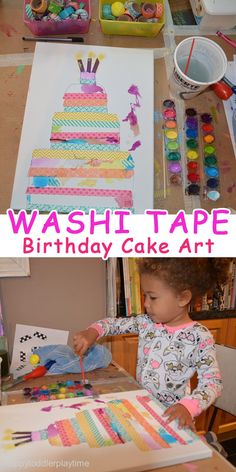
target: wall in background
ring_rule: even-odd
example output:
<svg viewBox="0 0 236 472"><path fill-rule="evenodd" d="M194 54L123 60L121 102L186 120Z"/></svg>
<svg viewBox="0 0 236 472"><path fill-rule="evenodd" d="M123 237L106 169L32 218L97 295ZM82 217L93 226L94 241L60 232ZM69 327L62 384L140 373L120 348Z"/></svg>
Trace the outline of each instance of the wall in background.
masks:
<svg viewBox="0 0 236 472"><path fill-rule="evenodd" d="M0 278L0 289L3 313L5 319L9 345L9 350L11 354L13 343L16 323L59 329L70 330L69 342L71 346L73 334L77 331L85 328L91 323L105 316L106 312L106 269L105 262L98 258L31 258L30 263L30 277Z"/></svg>

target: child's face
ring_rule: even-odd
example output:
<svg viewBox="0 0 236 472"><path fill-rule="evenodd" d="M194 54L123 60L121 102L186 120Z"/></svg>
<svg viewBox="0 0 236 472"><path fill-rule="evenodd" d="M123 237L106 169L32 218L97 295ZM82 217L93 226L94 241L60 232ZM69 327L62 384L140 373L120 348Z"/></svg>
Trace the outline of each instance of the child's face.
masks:
<svg viewBox="0 0 236 472"><path fill-rule="evenodd" d="M167 323L178 318L180 322L183 318L181 317L185 318L187 313L187 305L184 301L181 295L179 295L164 282L156 276L149 274L141 274L141 284L145 299L144 305L147 313L154 323Z"/></svg>

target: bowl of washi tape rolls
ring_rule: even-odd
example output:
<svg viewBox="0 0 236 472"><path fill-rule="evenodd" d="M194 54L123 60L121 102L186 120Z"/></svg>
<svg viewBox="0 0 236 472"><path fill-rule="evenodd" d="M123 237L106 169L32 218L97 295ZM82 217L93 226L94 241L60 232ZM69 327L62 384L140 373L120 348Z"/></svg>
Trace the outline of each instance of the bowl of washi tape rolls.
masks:
<svg viewBox="0 0 236 472"><path fill-rule="evenodd" d="M127 35L140 36L155 37L161 30L164 25L165 21L164 0L150 0L147 2L142 2L138 0L134 2L129 0L125 1L103 0L99 0L99 19L102 30L104 34L115 35Z"/></svg>
<svg viewBox="0 0 236 472"><path fill-rule="evenodd" d="M24 22L33 34L37 36L46 35L81 34L88 32L91 19L91 9L90 0L77 1L69 0L24 0Z"/></svg>

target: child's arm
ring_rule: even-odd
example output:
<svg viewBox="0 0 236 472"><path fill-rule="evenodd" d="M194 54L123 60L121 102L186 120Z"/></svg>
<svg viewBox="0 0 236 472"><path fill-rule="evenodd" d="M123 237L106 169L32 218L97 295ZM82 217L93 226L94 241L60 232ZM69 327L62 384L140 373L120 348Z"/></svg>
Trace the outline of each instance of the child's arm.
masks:
<svg viewBox="0 0 236 472"><path fill-rule="evenodd" d="M195 360L195 365L198 377L198 382L197 386L190 395L188 395L181 399L179 403L187 408L193 418L194 417L200 415L205 410L220 396L222 389L222 381L216 357L215 347L213 338L210 332L206 329L201 332L201 340L199 341L197 353Z"/></svg>
<svg viewBox="0 0 236 472"><path fill-rule="evenodd" d="M138 334L139 330L139 321L141 317L132 316L127 318L106 318L90 325L87 330L76 333L73 339L74 345L74 349L77 354L82 356L86 352L88 348L94 344L97 339L106 336L111 335L115 335L127 333Z"/></svg>

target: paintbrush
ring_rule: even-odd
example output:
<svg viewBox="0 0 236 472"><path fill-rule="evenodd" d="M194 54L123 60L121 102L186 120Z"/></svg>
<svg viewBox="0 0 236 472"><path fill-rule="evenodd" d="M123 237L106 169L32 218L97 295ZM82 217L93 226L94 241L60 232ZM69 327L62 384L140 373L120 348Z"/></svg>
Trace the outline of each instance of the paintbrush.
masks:
<svg viewBox="0 0 236 472"><path fill-rule="evenodd" d="M39 366L29 373L24 375L24 376L19 377L11 382L10 384L3 385L2 387L2 391L5 391L19 383L26 381L30 379L37 378L44 376L46 373L56 361L54 360L50 360L43 366Z"/></svg>

